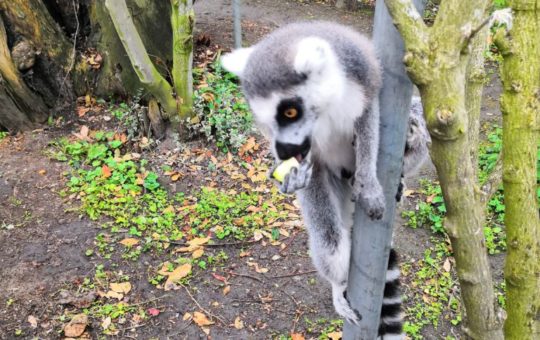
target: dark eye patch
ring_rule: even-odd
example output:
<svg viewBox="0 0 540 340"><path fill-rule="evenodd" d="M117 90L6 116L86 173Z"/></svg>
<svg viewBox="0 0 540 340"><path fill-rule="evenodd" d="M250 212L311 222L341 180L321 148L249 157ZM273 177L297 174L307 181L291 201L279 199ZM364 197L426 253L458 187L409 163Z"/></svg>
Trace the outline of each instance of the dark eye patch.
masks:
<svg viewBox="0 0 540 340"><path fill-rule="evenodd" d="M301 119L303 115L303 103L302 98L298 97L294 97L292 98L284 99L278 104L277 111L276 120L279 126L286 126L295 122ZM296 110L296 113L294 117L290 117L291 110Z"/></svg>

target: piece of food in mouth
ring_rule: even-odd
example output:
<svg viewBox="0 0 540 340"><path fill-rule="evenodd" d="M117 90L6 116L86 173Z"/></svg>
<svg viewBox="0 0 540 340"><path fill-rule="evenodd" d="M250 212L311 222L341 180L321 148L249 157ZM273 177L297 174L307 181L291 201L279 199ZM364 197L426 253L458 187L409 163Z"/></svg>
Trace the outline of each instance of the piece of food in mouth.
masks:
<svg viewBox="0 0 540 340"><path fill-rule="evenodd" d="M284 161L277 167L276 168L272 174L273 177L280 182L284 182L283 181L286 175L290 172L292 168L300 166L298 160L294 157L293 157L289 159Z"/></svg>

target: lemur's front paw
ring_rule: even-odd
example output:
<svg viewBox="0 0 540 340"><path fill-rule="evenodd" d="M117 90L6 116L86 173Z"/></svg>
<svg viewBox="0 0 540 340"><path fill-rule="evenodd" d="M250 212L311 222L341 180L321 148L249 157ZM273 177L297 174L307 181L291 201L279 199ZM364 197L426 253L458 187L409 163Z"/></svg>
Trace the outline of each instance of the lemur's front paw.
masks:
<svg viewBox="0 0 540 340"><path fill-rule="evenodd" d="M289 194L296 191L304 188L308 185L311 178L313 168L311 162L304 161L297 167L292 168L289 173L285 176L283 181L280 186L280 192Z"/></svg>
<svg viewBox="0 0 540 340"><path fill-rule="evenodd" d="M359 181L355 182L353 190L353 200L359 202L360 202L368 216L373 220L380 220L383 216L385 209L385 198L383 193L382 188L377 180L372 180L367 183L371 184L360 183Z"/></svg>

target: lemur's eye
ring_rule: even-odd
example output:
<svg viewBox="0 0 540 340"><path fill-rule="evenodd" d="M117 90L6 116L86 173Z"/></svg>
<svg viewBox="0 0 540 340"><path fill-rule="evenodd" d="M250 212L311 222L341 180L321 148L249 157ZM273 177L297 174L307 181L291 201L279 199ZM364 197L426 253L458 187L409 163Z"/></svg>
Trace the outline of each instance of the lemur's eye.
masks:
<svg viewBox="0 0 540 340"><path fill-rule="evenodd" d="M283 115L288 118L291 119L293 119L297 117L298 116L298 112L296 108L289 108L283 112Z"/></svg>

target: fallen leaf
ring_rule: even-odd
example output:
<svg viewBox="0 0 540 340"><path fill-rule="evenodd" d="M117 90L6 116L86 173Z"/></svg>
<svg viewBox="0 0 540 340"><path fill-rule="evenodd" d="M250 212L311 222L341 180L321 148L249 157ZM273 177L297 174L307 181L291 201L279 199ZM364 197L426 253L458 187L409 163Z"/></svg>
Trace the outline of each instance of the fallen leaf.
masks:
<svg viewBox="0 0 540 340"><path fill-rule="evenodd" d="M431 203L436 196L436 194L433 194L431 195L426 198L426 202L429 203Z"/></svg>
<svg viewBox="0 0 540 340"><path fill-rule="evenodd" d="M224 287L223 291L223 295L225 295L229 294L229 293L231 289L232 288L228 285Z"/></svg>
<svg viewBox="0 0 540 340"><path fill-rule="evenodd" d="M111 283L110 285L110 289L115 292L118 293L128 294L131 289L131 283L129 282L124 282L122 283Z"/></svg>
<svg viewBox="0 0 540 340"><path fill-rule="evenodd" d="M214 324L214 322L210 321L205 314L204 314L200 312L194 312L193 315L193 320L197 325L202 326L206 326Z"/></svg>
<svg viewBox="0 0 540 340"><path fill-rule="evenodd" d="M119 243L127 247L131 247L138 244L139 242L140 241L134 238L126 238L122 240Z"/></svg>
<svg viewBox="0 0 540 340"><path fill-rule="evenodd" d="M409 197L415 194L417 192L414 190L409 189L405 190L403 194L405 197Z"/></svg>
<svg viewBox="0 0 540 340"><path fill-rule="evenodd" d="M187 276L191 273L191 264L184 264L180 266L179 266L169 273L168 276L167 280L164 285L164 290L169 291L167 290L175 289L176 287L176 283L181 279Z"/></svg>
<svg viewBox="0 0 540 340"><path fill-rule="evenodd" d="M450 260L447 258L443 264L443 269L447 272L449 272L451 268Z"/></svg>
<svg viewBox="0 0 540 340"><path fill-rule="evenodd" d="M77 337L83 334L87 325L88 321L88 319L87 315L83 314L78 314L73 317L69 323L65 325L64 330L64 335L67 337Z"/></svg>
<svg viewBox="0 0 540 340"><path fill-rule="evenodd" d="M32 315L29 315L27 319L27 320L30 324L32 328L37 328L37 325L38 321L36 317Z"/></svg>
<svg viewBox="0 0 540 340"><path fill-rule="evenodd" d="M216 279L225 283L227 282L227 279L225 277L215 273L212 273L212 276Z"/></svg>
<svg viewBox="0 0 540 340"><path fill-rule="evenodd" d="M100 295L100 296L108 298L112 298L120 300L123 299L123 294L122 294L111 290L106 293L100 292L97 293Z"/></svg>
<svg viewBox="0 0 540 340"><path fill-rule="evenodd" d="M111 317L107 317L102 321L101 326L104 329L102 330L107 330L111 324L112 320L111 321Z"/></svg>
<svg viewBox="0 0 540 340"><path fill-rule="evenodd" d="M241 317L236 317L236 318L234 322L234 327L237 329L243 329L244 327L243 321L239 318Z"/></svg>
<svg viewBox="0 0 540 340"><path fill-rule="evenodd" d="M299 333L291 333L291 340L303 340L305 339L303 335Z"/></svg>
<svg viewBox="0 0 540 340"><path fill-rule="evenodd" d="M210 239L210 237L205 237L207 238L195 238L187 242L191 246L198 246L206 244Z"/></svg>
<svg viewBox="0 0 540 340"><path fill-rule="evenodd" d="M326 335L329 339L334 340L338 340L342 339L342 332L330 332L332 333L327 333Z"/></svg>
<svg viewBox="0 0 540 340"><path fill-rule="evenodd" d="M106 165L103 165L102 168L102 176L103 178L107 178L111 177L112 173L110 168Z"/></svg>
<svg viewBox="0 0 540 340"><path fill-rule="evenodd" d="M77 113L79 117L82 117L91 109L86 107L80 106L78 107L77 108Z"/></svg>
<svg viewBox="0 0 540 340"><path fill-rule="evenodd" d="M194 316L191 313L187 312L183 315L183 321L185 321L192 318Z"/></svg>
<svg viewBox="0 0 540 340"><path fill-rule="evenodd" d="M149 314L153 316L158 316L160 314L160 310L156 308L149 308L148 311Z"/></svg>
<svg viewBox="0 0 540 340"><path fill-rule="evenodd" d="M200 248L192 252L192 258L195 259L200 258L204 253L204 249L202 248Z"/></svg>

